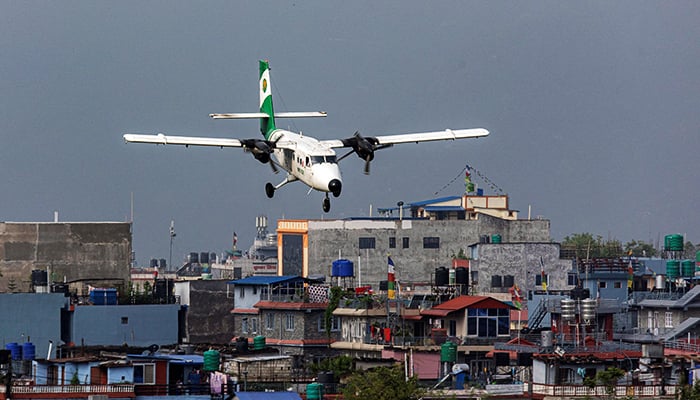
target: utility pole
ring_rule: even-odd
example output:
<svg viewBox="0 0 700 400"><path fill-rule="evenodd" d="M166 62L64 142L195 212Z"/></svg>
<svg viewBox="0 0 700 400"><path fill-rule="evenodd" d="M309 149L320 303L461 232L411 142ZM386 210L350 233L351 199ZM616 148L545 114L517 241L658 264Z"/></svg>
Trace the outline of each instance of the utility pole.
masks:
<svg viewBox="0 0 700 400"><path fill-rule="evenodd" d="M172 250L174 237L176 236L174 225L174 220L171 220L170 229L169 231L170 239L169 265L164 272L164 276L166 284L166 304L169 304L170 297L169 284L169 279L167 275L167 269L172 267Z"/></svg>

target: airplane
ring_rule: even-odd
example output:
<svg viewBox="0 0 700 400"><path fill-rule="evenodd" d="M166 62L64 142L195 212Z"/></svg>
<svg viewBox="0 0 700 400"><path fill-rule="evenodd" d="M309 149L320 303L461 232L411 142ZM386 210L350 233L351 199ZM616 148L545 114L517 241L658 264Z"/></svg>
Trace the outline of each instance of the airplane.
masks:
<svg viewBox="0 0 700 400"><path fill-rule="evenodd" d="M343 187L341 173L337 163L354 153L364 161L364 173L369 174L375 151L390 147L396 144L483 137L490 133L484 128L464 129L448 129L440 131L398 134L384 136L364 137L357 131L351 138L323 140L282 129L276 127L276 118L326 117L327 112L274 112L272 97L269 62L265 60L259 60L259 113L214 113L209 116L214 119L236 119L255 118L260 120L260 131L263 137L247 139L180 136L172 136L161 134L123 134L124 141L131 142L170 145L226 147L242 148L260 162L271 166L274 173L278 173L278 167L286 171L287 175L283 181L275 185L268 182L265 187L266 196L271 199L277 190L291 182L300 181L309 186L309 194L313 189L325 193L322 205L323 212L330 212L329 192L335 197L340 196ZM349 148L348 152L339 158L334 151L338 148Z"/></svg>

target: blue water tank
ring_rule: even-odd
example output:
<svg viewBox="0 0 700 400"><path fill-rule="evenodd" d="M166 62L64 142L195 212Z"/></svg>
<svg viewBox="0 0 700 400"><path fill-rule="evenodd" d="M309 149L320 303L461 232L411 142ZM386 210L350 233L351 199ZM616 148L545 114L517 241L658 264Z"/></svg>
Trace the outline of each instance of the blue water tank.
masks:
<svg viewBox="0 0 700 400"><path fill-rule="evenodd" d="M349 260L345 259L339 259L332 262L331 276L338 277L350 277L354 276L353 262Z"/></svg>
<svg viewBox="0 0 700 400"><path fill-rule="evenodd" d="M12 360L20 360L22 359L21 352L21 347L18 343L14 342L12 342L6 344L5 348L10 351Z"/></svg>
<svg viewBox="0 0 700 400"><path fill-rule="evenodd" d="M25 342L22 346L22 359L25 360L34 360L36 351L35 345L33 343L29 342Z"/></svg>
<svg viewBox="0 0 700 400"><path fill-rule="evenodd" d="M117 305L117 293L116 289L112 288L95 288L90 293L90 301L95 305Z"/></svg>

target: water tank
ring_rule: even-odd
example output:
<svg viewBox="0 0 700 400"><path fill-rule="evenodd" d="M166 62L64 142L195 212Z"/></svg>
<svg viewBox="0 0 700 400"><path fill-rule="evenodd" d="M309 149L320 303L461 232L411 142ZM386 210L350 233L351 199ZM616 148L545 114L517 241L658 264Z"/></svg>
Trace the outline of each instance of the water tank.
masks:
<svg viewBox="0 0 700 400"><path fill-rule="evenodd" d="M212 251L209 255L209 259L210 263L216 263L217 261L217 254L213 252Z"/></svg>
<svg viewBox="0 0 700 400"><path fill-rule="evenodd" d="M457 358L457 344L447 341L441 345L441 353L440 362L455 362Z"/></svg>
<svg viewBox="0 0 700 400"><path fill-rule="evenodd" d="M456 271L456 283L460 285L468 285L468 279L469 275L468 270L466 267L457 267L455 271Z"/></svg>
<svg viewBox="0 0 700 400"><path fill-rule="evenodd" d="M112 288L96 288L91 290L89 296L90 301L95 305L117 305L117 293L116 289Z"/></svg>
<svg viewBox="0 0 700 400"><path fill-rule="evenodd" d="M575 320L575 300L571 299L561 299L561 316L562 320Z"/></svg>
<svg viewBox="0 0 700 400"><path fill-rule="evenodd" d="M150 268L157 268L158 266L158 260L154 258L152 259L150 259L150 263L149 264Z"/></svg>
<svg viewBox="0 0 700 400"><path fill-rule="evenodd" d="M25 360L34 360L35 358L36 349L34 344L30 342L24 342L22 346L22 359Z"/></svg>
<svg viewBox="0 0 700 400"><path fill-rule="evenodd" d="M687 259L689 260L683 260L681 263L681 276L684 277L693 277L695 274L695 263L693 260Z"/></svg>
<svg viewBox="0 0 700 400"><path fill-rule="evenodd" d="M340 259L333 261L331 271L331 276L336 277L350 277L354 276L353 263L352 261L345 259Z"/></svg>
<svg viewBox="0 0 700 400"><path fill-rule="evenodd" d="M253 344L253 349L256 350L261 350L265 348L266 346L266 339L263 335L259 335L254 337Z"/></svg>
<svg viewBox="0 0 700 400"><path fill-rule="evenodd" d="M491 243L498 244L500 244L502 238L500 234L493 234L491 237Z"/></svg>
<svg viewBox="0 0 700 400"><path fill-rule="evenodd" d="M215 350L208 350L203 353L203 371L216 371L219 369L220 357L220 353Z"/></svg>
<svg viewBox="0 0 700 400"><path fill-rule="evenodd" d="M669 279L675 279L679 277L680 273L680 261L678 260L667 260L666 265L666 275L667 275Z"/></svg>
<svg viewBox="0 0 700 400"><path fill-rule="evenodd" d="M47 271L41 270L33 270L31 274L32 284L35 286L46 286L48 281L47 276Z"/></svg>
<svg viewBox="0 0 700 400"><path fill-rule="evenodd" d="M200 252L199 259L201 264L209 264L209 253L207 252Z"/></svg>
<svg viewBox="0 0 700 400"><path fill-rule="evenodd" d="M491 278L491 287L501 287L503 286L502 277L499 275L492 275Z"/></svg>
<svg viewBox="0 0 700 400"><path fill-rule="evenodd" d="M590 299L585 299L581 300L581 314L584 321L591 321L595 320L596 311L597 303L596 299L592 299L588 298Z"/></svg>
<svg viewBox="0 0 700 400"><path fill-rule="evenodd" d="M510 288L514 286L514 276L512 275L504 275L503 278L503 287Z"/></svg>
<svg viewBox="0 0 700 400"><path fill-rule="evenodd" d="M449 281L449 273L446 267L439 267L435 269L435 286L447 286Z"/></svg>
<svg viewBox="0 0 700 400"><path fill-rule="evenodd" d="M11 342L6 344L5 349L10 351L12 360L21 360L22 358L21 347L18 343L14 342Z"/></svg>
<svg viewBox="0 0 700 400"><path fill-rule="evenodd" d="M542 347L549 348L553 347L553 340L554 336L552 331L550 330L543 330L541 333L541 343Z"/></svg>
<svg viewBox="0 0 700 400"><path fill-rule="evenodd" d="M248 339L245 337L240 337L236 338L236 342L235 346L238 353L244 353L248 352Z"/></svg>
<svg viewBox="0 0 700 400"><path fill-rule="evenodd" d="M163 269L167 269L167 264L166 259L161 258L159 261L159 267Z"/></svg>
<svg viewBox="0 0 700 400"><path fill-rule="evenodd" d="M194 252L191 252L189 256L189 262L192 263L199 263L199 257L198 253Z"/></svg>
<svg viewBox="0 0 700 400"><path fill-rule="evenodd" d="M655 289L660 290L664 290L665 288L665 277L662 275L656 275L655 280Z"/></svg>
<svg viewBox="0 0 700 400"><path fill-rule="evenodd" d="M448 273L448 277L449 285L455 285L456 283L456 270L454 269L449 269Z"/></svg>
<svg viewBox="0 0 700 400"><path fill-rule="evenodd" d="M317 378L317 382L321 383L322 384L331 384L335 383L335 377L334 372L330 371L323 371L318 373Z"/></svg>
<svg viewBox="0 0 700 400"><path fill-rule="evenodd" d="M323 385L320 383L315 382L308 384L306 387L306 399L311 400L320 400L322 397L323 389Z"/></svg>
<svg viewBox="0 0 700 400"><path fill-rule="evenodd" d="M664 241L664 247L666 251L683 251L683 236L680 234L673 234L669 235L666 235Z"/></svg>

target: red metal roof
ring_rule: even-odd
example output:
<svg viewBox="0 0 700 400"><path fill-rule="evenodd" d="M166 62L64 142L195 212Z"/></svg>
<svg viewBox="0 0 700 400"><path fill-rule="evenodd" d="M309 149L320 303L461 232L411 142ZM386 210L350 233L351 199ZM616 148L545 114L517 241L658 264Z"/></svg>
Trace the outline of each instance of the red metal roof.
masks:
<svg viewBox="0 0 700 400"><path fill-rule="evenodd" d="M430 309L420 311L420 315L438 316L443 317L453 312L469 308L479 308L483 309L492 308L513 308L505 303L493 298L486 296L468 296L461 296L435 306Z"/></svg>

